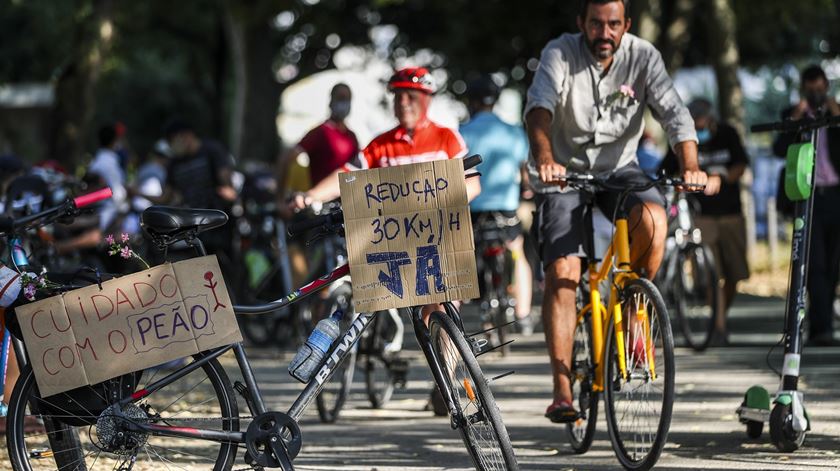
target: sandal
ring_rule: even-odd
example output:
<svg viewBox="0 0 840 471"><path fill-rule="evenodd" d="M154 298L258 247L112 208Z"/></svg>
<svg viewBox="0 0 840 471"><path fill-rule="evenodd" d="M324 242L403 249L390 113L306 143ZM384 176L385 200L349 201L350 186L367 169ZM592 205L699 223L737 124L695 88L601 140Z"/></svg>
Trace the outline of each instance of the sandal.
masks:
<svg viewBox="0 0 840 471"><path fill-rule="evenodd" d="M576 421L579 417L579 413L576 411L571 403L567 401L561 400L552 403L546 410L545 417L554 423L570 423Z"/></svg>

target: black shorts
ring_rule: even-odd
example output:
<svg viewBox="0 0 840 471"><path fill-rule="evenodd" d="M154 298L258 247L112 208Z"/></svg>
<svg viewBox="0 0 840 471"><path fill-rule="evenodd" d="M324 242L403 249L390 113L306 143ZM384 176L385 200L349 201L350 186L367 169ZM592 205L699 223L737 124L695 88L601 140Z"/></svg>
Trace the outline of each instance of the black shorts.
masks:
<svg viewBox="0 0 840 471"><path fill-rule="evenodd" d="M492 239L507 242L513 241L522 234L522 225L515 211L476 211L471 213L471 216L475 238L476 245L483 241Z"/></svg>
<svg viewBox="0 0 840 471"><path fill-rule="evenodd" d="M560 257L575 256L586 258L585 242L586 238L585 210L586 206L584 196L577 190L570 189L564 192L537 194L534 224L532 229L544 267L548 267ZM624 202L624 210L629 212L631 208L642 203L652 203L665 207L665 198L656 186L643 192L635 192L628 195ZM613 171L609 178L610 184L617 185L624 183L646 182L650 180L635 163ZM608 219L612 220L618 201L619 193L603 191L595 194L595 204Z"/></svg>

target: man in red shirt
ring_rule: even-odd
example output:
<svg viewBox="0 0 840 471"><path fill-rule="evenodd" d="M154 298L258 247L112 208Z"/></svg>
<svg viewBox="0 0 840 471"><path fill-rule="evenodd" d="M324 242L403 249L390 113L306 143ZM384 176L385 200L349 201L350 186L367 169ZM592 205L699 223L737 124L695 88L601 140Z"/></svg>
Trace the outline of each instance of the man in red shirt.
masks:
<svg viewBox="0 0 840 471"><path fill-rule="evenodd" d="M429 120L427 113L435 89L432 77L427 68L417 67L400 69L389 80L388 89L394 93L394 113L399 122L398 126L376 137L358 156L323 179L311 189L295 199L294 206L300 209L314 201L327 201L337 198L339 194L338 174L345 171L392 166L446 159L463 158L466 154L467 150L463 140L457 131L439 125ZM479 193L480 187L478 179L467 179L467 192L470 200Z"/></svg>
<svg viewBox="0 0 840 471"><path fill-rule="evenodd" d="M432 77L427 68L410 68L399 69L389 80L388 89L394 93L394 113L399 122L398 126L378 136L359 154L358 158L332 173L307 192L296 196L291 205L299 210L315 201L327 201L340 196L338 174L347 171L370 168L377 168L446 159L463 158L467 152L466 145L457 131L437 124L428 119L427 113L435 89ZM432 391L428 408L433 410L436 416L445 416L448 412L436 386ZM480 193L479 178L466 179L467 196L470 201ZM443 309L439 304L424 306L423 312L426 323L432 312Z"/></svg>
<svg viewBox="0 0 840 471"><path fill-rule="evenodd" d="M309 169L311 185L316 185L326 177L358 155L359 145L355 134L347 127L345 120L350 111L352 95L349 86L343 83L338 83L332 89L330 95L330 116L325 122L309 131L298 144L283 155L278 162L281 188L285 188L289 166L300 154L305 152L309 157Z"/></svg>

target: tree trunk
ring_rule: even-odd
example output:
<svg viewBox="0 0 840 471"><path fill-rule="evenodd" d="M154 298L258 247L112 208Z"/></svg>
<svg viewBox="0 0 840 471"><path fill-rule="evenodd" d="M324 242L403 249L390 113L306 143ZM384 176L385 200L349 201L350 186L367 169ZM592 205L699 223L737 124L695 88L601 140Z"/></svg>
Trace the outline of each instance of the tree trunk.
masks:
<svg viewBox="0 0 840 471"><path fill-rule="evenodd" d="M659 25L661 20L662 13L660 0L638 0L631 3L631 11L632 29L633 33L642 38L656 44L661 33Z"/></svg>
<svg viewBox="0 0 840 471"><path fill-rule="evenodd" d="M242 21L237 21L232 12L229 3L225 3L224 27L229 48L230 64L233 70L233 96L230 108L230 116L228 126L228 143L231 153L235 156L241 156L242 137L245 108L245 100L247 84L245 57L245 48L242 25Z"/></svg>
<svg viewBox="0 0 840 471"><path fill-rule="evenodd" d="M730 0L708 0L710 16L709 50L716 77L718 88L718 99L720 119L734 126L743 137L744 131L744 119L743 96L737 74L740 58L736 35L736 20Z"/></svg>
<svg viewBox="0 0 840 471"><path fill-rule="evenodd" d="M49 158L57 159L71 169L84 162L85 149L88 137L93 133L92 119L95 113L94 93L103 59L109 52L113 34L112 7L112 0L96 0L92 2L89 16L80 19L73 38L73 52L55 83L55 101L51 114L49 139Z"/></svg>
<svg viewBox="0 0 840 471"><path fill-rule="evenodd" d="M673 72L682 66L684 59L684 52L691 39L690 28L693 21L694 9L695 6L693 0L675 0L673 3L671 14L665 30L660 37L659 48L662 54L665 65L669 72Z"/></svg>

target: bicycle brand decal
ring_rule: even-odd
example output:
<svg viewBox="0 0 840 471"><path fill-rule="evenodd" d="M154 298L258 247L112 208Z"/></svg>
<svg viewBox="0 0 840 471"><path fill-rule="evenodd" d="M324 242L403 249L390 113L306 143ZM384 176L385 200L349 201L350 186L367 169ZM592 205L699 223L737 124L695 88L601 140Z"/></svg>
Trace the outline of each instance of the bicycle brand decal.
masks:
<svg viewBox="0 0 840 471"><path fill-rule="evenodd" d="M316 375L316 380L320 386L324 384L333 370L337 365L339 361L343 358L360 336L361 333L372 319L372 314L362 314L357 317L348 330L341 339L331 355Z"/></svg>

